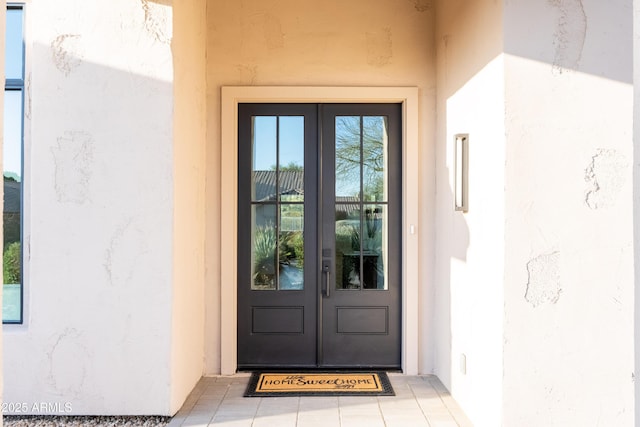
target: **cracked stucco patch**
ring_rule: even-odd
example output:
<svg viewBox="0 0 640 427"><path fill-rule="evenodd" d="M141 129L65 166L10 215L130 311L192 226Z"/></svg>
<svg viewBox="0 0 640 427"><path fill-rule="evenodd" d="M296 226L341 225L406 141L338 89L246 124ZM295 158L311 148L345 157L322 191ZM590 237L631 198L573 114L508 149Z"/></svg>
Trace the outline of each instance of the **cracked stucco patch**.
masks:
<svg viewBox="0 0 640 427"><path fill-rule="evenodd" d="M59 70L66 76L70 74L72 70L78 67L82 61L82 56L79 47L80 35L76 34L61 34L54 39L51 43L52 59L55 66Z"/></svg>
<svg viewBox="0 0 640 427"><path fill-rule="evenodd" d="M82 131L69 131L57 139L57 146L50 148L54 158L55 171L54 174L54 183L56 196L58 201L62 202L82 204L88 200L89 196L89 183L92 175L93 157L93 141L92 137L89 133Z"/></svg>
<svg viewBox="0 0 640 427"><path fill-rule="evenodd" d="M585 170L585 180L589 185L585 195L585 203L589 208L594 209L608 208L614 206L625 180L626 173L629 163L625 156L613 149L598 149L593 157L591 162Z"/></svg>
<svg viewBox="0 0 640 427"><path fill-rule="evenodd" d="M425 12L431 10L432 6L432 0L409 0L414 6L415 10L419 12Z"/></svg>
<svg viewBox="0 0 640 427"><path fill-rule="evenodd" d="M120 286L129 285L137 269L140 265L140 258L148 252L147 244L144 233L136 225L134 219L130 218L123 221L120 226L116 229L111 238L109 246L105 253L104 266L107 276L109 284L113 286Z"/></svg>
<svg viewBox="0 0 640 427"><path fill-rule="evenodd" d="M88 351L82 335L75 328L68 328L61 333L52 338L52 343L46 353L49 366L49 370L47 380L50 386L61 396L73 396L77 398L82 395L84 385L87 374L85 366L77 361L90 360Z"/></svg>
<svg viewBox="0 0 640 427"><path fill-rule="evenodd" d="M559 74L568 69L577 69L581 59L587 32L587 16L583 5L582 0L547 0L549 4L557 10L558 16L554 38L554 43L555 51L553 63L553 71Z"/></svg>
<svg viewBox="0 0 640 427"><path fill-rule="evenodd" d="M172 36L172 18L169 12L170 8L166 6L147 0L140 0L142 9L144 13L144 28L155 40L161 43L168 44L171 42Z"/></svg>
<svg viewBox="0 0 640 427"><path fill-rule="evenodd" d="M366 33L367 59L367 63L374 66L381 67L388 64L390 62L393 55L392 48L392 34L390 28L384 28L379 32L374 33L370 32Z"/></svg>
<svg viewBox="0 0 640 427"><path fill-rule="evenodd" d="M527 264L528 280L526 286L525 298L533 307L537 307L545 303L550 303L554 304L558 301L561 292L560 275L560 255L558 251L553 253L540 255L530 260Z"/></svg>

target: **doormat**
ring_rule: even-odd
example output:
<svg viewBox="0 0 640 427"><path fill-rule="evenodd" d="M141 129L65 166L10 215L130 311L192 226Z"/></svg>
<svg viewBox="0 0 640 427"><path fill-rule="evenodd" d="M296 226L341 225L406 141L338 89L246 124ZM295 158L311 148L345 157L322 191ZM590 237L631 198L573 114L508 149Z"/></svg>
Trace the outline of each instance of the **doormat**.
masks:
<svg viewBox="0 0 640 427"><path fill-rule="evenodd" d="M269 373L253 372L244 396L249 397L307 396L391 396L395 394L386 372L360 372L354 373L342 372L292 373Z"/></svg>

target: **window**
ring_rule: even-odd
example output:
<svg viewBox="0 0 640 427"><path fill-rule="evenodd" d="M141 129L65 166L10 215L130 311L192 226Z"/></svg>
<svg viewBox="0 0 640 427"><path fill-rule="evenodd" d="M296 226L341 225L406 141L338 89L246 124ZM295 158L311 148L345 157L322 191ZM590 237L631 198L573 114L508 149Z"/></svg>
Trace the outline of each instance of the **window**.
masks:
<svg viewBox="0 0 640 427"><path fill-rule="evenodd" d="M23 167L23 158L25 66L24 27L24 5L8 4L7 8L6 25L5 64L4 120L3 170L4 184L3 222L4 226L3 255L3 300L2 315L3 323L23 323L22 254L22 221Z"/></svg>

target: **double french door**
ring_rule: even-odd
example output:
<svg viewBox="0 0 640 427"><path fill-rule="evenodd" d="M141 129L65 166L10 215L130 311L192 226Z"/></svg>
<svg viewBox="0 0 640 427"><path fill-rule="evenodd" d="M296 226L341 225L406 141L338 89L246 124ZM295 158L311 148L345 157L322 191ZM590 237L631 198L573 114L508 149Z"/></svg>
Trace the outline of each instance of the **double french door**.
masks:
<svg viewBox="0 0 640 427"><path fill-rule="evenodd" d="M400 367L401 328L401 110L398 104L239 104L238 199L238 369L299 367L310 368L342 368L373 367L395 369Z"/></svg>

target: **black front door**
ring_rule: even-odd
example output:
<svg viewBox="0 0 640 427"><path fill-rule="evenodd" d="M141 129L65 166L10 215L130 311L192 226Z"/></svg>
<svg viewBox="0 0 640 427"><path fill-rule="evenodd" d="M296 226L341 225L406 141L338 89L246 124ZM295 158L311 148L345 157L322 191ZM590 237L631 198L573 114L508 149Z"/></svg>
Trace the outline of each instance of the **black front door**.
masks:
<svg viewBox="0 0 640 427"><path fill-rule="evenodd" d="M363 367L400 368L401 218L401 129L400 104L241 104L239 108L238 197L238 369L303 367L307 368L324 367L346 368Z"/></svg>

